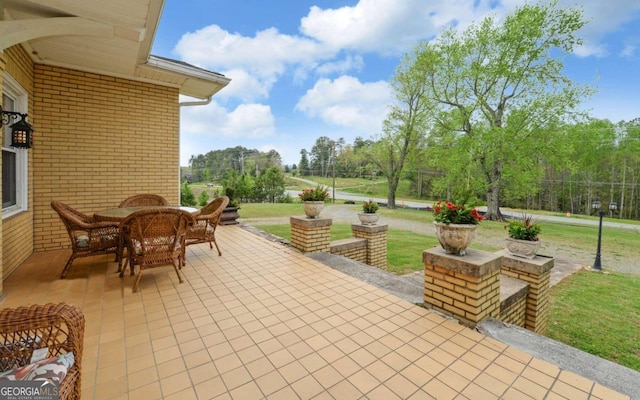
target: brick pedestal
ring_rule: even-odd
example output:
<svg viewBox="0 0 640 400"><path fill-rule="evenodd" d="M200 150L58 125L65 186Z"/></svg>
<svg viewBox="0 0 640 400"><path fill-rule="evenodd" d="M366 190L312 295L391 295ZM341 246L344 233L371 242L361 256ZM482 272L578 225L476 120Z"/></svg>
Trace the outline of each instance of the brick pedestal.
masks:
<svg viewBox="0 0 640 400"><path fill-rule="evenodd" d="M332 219L322 218L290 217L291 237L291 246L303 252L330 252L330 228L332 224Z"/></svg>
<svg viewBox="0 0 640 400"><path fill-rule="evenodd" d="M430 307L443 313L454 317L465 325L473 327L483 319L487 317L498 318L500 311L500 280L501 256L479 250L467 249L466 256L456 256L447 254L439 247L423 251L423 260L425 268L424 302Z"/></svg>
<svg viewBox="0 0 640 400"><path fill-rule="evenodd" d="M373 225L351 224L353 237L367 240L367 264L382 269L386 269L387 265L387 236L388 226L387 224L379 225Z"/></svg>
<svg viewBox="0 0 640 400"><path fill-rule="evenodd" d="M550 272L554 265L554 259L550 257L545 257L537 256L532 259L526 259L519 257L513 256L506 250L494 253L502 257L502 274L525 281L530 284L526 302L526 309L525 328L540 334L544 334L546 330L548 321L550 278Z"/></svg>

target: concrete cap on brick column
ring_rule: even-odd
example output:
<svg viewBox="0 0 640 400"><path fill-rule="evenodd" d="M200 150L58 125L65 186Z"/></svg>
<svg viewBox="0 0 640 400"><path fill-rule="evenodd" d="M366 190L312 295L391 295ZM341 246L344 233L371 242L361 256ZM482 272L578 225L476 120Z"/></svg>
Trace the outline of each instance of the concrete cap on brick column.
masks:
<svg viewBox="0 0 640 400"><path fill-rule="evenodd" d="M351 225L352 231L358 231L371 234L376 233L388 231L388 224L374 225L353 224Z"/></svg>
<svg viewBox="0 0 640 400"><path fill-rule="evenodd" d="M332 224L332 219L328 218L310 218L303 216L299 217L290 217L290 225L302 226L306 228L322 227L331 226Z"/></svg>
<svg viewBox="0 0 640 400"><path fill-rule="evenodd" d="M448 254L440 247L433 247L435 248L423 251L423 262L433 265L455 272L474 277L481 277L501 268L502 255L499 255L479 250L467 249L465 256L460 256Z"/></svg>
<svg viewBox="0 0 640 400"><path fill-rule="evenodd" d="M528 259L512 255L506 249L493 253L503 257L502 264L503 266L535 275L541 275L554 267L554 258L549 256L544 256L538 255L532 259Z"/></svg>

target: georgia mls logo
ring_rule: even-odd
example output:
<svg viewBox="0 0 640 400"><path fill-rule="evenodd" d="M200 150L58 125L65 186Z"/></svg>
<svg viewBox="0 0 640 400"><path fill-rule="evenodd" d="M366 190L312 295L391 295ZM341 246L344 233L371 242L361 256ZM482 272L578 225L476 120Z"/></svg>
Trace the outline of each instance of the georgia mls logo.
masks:
<svg viewBox="0 0 640 400"><path fill-rule="evenodd" d="M8 381L0 382L0 400L59 400L59 388L58 384L50 380L36 380L34 381Z"/></svg>

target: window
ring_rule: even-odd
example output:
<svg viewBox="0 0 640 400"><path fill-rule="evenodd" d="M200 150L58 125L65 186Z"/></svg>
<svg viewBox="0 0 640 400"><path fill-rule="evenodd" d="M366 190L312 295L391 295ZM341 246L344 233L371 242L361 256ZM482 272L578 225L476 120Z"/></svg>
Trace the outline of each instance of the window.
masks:
<svg viewBox="0 0 640 400"><path fill-rule="evenodd" d="M11 131L9 127L14 121L10 121L10 123L3 127L2 145L2 216L5 218L28 209L28 176L27 172L28 164L28 153L26 149L16 149L11 147ZM3 111L18 111L23 113L27 113L28 103L27 92L12 78L7 74L5 74L2 98Z"/></svg>

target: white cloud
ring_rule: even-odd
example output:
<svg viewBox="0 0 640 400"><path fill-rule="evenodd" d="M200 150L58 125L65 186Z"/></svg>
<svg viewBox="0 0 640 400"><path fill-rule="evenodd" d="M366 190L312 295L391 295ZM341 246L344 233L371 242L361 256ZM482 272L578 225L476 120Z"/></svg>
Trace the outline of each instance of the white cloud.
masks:
<svg viewBox="0 0 640 400"><path fill-rule="evenodd" d="M249 102L268 98L271 89L276 80L276 76L268 76L260 78L251 74L245 69L236 68L236 69L220 72L232 80L223 90L216 94L216 98L226 99L233 98Z"/></svg>
<svg viewBox="0 0 640 400"><path fill-rule="evenodd" d="M619 54L621 56L625 58L633 58L636 54L638 50L640 43L640 36L633 36L628 38L627 38L622 49Z"/></svg>
<svg viewBox="0 0 640 400"><path fill-rule="evenodd" d="M343 59L332 62L328 62L321 65L316 68L316 72L320 75L328 75L336 73L346 73L350 71L360 71L364 66L364 62L362 57L358 55L349 55Z"/></svg>
<svg viewBox="0 0 640 400"><path fill-rule="evenodd" d="M595 56L598 57L604 57L608 55L608 52L605 46L599 44L593 43L587 40L585 40L583 44L575 47L573 52L576 56L581 57Z"/></svg>
<svg viewBox="0 0 640 400"><path fill-rule="evenodd" d="M435 36L446 25L455 23L465 25L486 11L485 7L476 8L473 0L438 1L410 0L360 0L355 6L343 7L336 9L322 9L317 6L311 7L309 14L301 20L301 32L335 49L346 49L365 52L378 52L384 54L402 54L419 40Z"/></svg>
<svg viewBox="0 0 640 400"><path fill-rule="evenodd" d="M270 106L261 104L242 104L230 112L214 102L206 106L198 106L183 108L181 115L181 132L191 137L197 136L214 137L231 137L250 138L267 137L274 134L274 118L271 112Z"/></svg>
<svg viewBox="0 0 640 400"><path fill-rule="evenodd" d="M323 79L319 80L313 88L309 89L296 106L296 110L300 111L311 117L319 117L326 123L349 128L356 131L368 134L374 134L380 132L381 124L387 113L386 107L392 100L391 90L387 82L362 83L356 78L349 76L343 76L335 80Z"/></svg>

